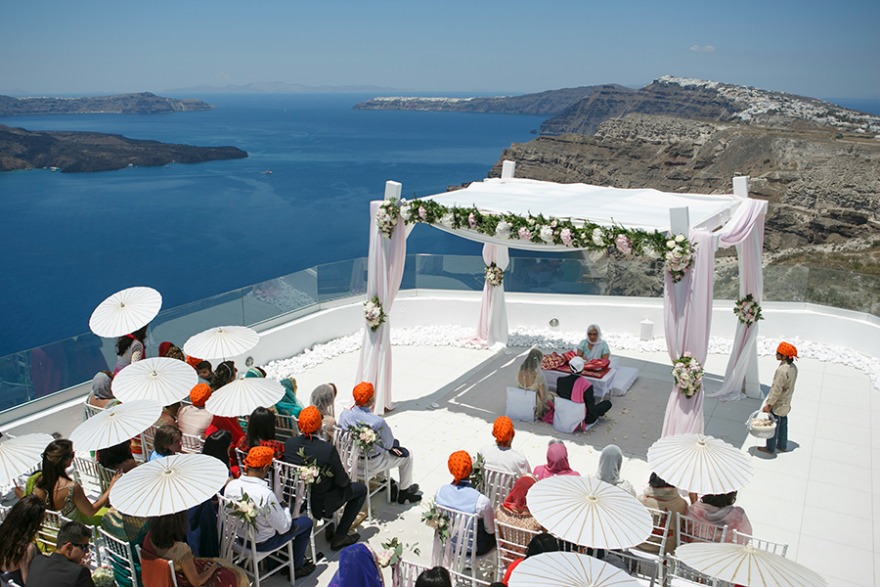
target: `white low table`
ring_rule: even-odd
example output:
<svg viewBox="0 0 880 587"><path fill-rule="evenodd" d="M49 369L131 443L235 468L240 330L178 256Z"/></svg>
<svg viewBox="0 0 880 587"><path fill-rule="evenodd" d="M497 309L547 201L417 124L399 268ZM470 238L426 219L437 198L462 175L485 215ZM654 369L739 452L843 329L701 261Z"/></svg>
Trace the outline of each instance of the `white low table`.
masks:
<svg viewBox="0 0 880 587"><path fill-rule="evenodd" d="M593 393L595 398L600 400L611 394L613 378L617 371L617 367L612 367L604 377L600 378L592 377L583 372L580 376L588 380L592 385ZM556 391L558 377L566 376L566 373L554 370L542 370L548 387L552 391Z"/></svg>

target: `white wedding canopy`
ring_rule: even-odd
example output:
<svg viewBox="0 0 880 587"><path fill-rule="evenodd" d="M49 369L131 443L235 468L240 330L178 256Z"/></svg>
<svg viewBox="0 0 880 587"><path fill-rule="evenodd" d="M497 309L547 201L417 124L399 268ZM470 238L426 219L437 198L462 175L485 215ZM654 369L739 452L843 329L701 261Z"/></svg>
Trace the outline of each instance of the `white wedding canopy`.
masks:
<svg viewBox="0 0 880 587"><path fill-rule="evenodd" d="M670 357L676 358L688 350L703 363L707 352L713 294L714 253L717 246L738 246L742 296L751 292L758 300L762 299L761 252L767 202L748 199L748 177L734 178L734 194L716 195L666 193L651 189L622 189L580 184L566 184L514 178L514 162L504 161L501 178L486 179L459 190L421 198L446 206L476 207L481 213L535 215L570 220L576 227L587 223L684 235L699 245L691 268L683 280L673 284L667 273L664 300L666 312L666 339ZM366 326L357 379L374 383L377 406L391 408L391 357L390 334L393 302L399 288L406 254L406 236L411 229L400 216L390 239L383 235L376 217L382 202L373 201L371 207L367 300L377 297L387 316L385 322L374 331ZM739 328L726 373L724 399L738 398L747 374L752 382L757 380L756 325ZM483 260L506 270L509 248L548 251L572 251L578 248L487 235L465 226L457 229L438 221L433 226L461 237L484 243ZM490 345L507 343L507 323L503 284L494 286L486 282L476 333ZM702 393L690 399L673 390L668 409L685 414L685 419L664 424L664 433L702 432ZM387 181L385 200L399 199L401 184Z"/></svg>

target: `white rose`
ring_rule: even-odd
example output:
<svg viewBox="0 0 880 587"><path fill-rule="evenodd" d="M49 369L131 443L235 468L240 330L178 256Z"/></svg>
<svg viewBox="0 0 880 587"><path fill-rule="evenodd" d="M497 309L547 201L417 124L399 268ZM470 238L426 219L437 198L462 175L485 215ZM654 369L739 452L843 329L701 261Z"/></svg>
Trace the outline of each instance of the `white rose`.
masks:
<svg viewBox="0 0 880 587"><path fill-rule="evenodd" d="M496 228L495 235L500 237L504 237L508 236L510 231L511 225L503 220L498 222Z"/></svg>
<svg viewBox="0 0 880 587"><path fill-rule="evenodd" d="M684 235L680 234L678 234L677 236L676 234L675 241L676 243L680 243L684 242L685 238Z"/></svg>
<svg viewBox="0 0 880 587"><path fill-rule="evenodd" d="M450 213L446 213L448 214L444 214L440 220L440 223L448 227L452 227L454 218L452 214Z"/></svg>
<svg viewBox="0 0 880 587"><path fill-rule="evenodd" d="M600 228L595 228L592 233L592 239L594 243L598 246L605 246L605 242L603 233Z"/></svg>
<svg viewBox="0 0 880 587"><path fill-rule="evenodd" d="M666 243L667 248L671 249L674 248L675 248L675 241L673 240L668 240Z"/></svg>
<svg viewBox="0 0 880 587"><path fill-rule="evenodd" d="M554 232L552 227L545 226L540 229L539 235L542 240L548 243L554 243Z"/></svg>

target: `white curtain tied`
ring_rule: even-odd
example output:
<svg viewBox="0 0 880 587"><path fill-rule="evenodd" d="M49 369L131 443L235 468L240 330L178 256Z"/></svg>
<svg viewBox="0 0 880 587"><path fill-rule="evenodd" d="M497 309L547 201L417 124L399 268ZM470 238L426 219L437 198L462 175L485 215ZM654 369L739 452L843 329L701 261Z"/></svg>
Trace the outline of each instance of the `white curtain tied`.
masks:
<svg viewBox="0 0 880 587"><path fill-rule="evenodd" d="M762 256L764 237L764 225L767 208L767 201L747 199L742 204L734 217L719 233L719 245L724 247L737 246L739 273L739 298L751 294L760 305L763 298L763 285ZM756 369L757 359L756 343L758 332L758 322L748 326L738 321L732 348L721 389L709 395L724 401L741 399L743 384L750 368Z"/></svg>
<svg viewBox="0 0 880 587"><path fill-rule="evenodd" d="M378 413L393 408L391 392L392 358L390 336L394 300L399 290L404 269L406 253L406 239L413 226L405 226L402 218L398 218L398 223L390 239L385 237L378 229L376 217L382 201L373 201L370 205L370 235L366 300L371 300L376 296L388 316L385 322L374 331L364 322L364 334L357 374L357 380L371 382L375 389L375 408Z"/></svg>
<svg viewBox="0 0 880 587"><path fill-rule="evenodd" d="M688 351L701 365L705 365L707 355L712 311L716 237L709 231L698 229L690 232L690 239L695 245L695 256L690 269L678 283L673 283L670 273L665 271L664 303L666 343L670 359L674 361ZM703 391L688 398L674 385L668 400L661 437L689 433L704 433L703 407Z"/></svg>
<svg viewBox="0 0 880 587"><path fill-rule="evenodd" d="M497 286L491 285L487 280L484 284L477 333L477 337L486 341L490 347L498 343L506 345L508 338L508 326L503 283ZM505 272L509 265L508 247L487 243L483 247L482 256L487 267L493 263Z"/></svg>

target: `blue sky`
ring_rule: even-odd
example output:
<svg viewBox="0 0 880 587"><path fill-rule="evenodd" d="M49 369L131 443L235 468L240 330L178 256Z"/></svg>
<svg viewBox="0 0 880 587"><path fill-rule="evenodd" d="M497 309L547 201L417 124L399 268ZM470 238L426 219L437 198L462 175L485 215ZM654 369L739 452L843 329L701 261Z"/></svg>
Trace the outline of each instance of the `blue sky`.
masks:
<svg viewBox="0 0 880 587"><path fill-rule="evenodd" d="M0 55L0 92L67 93L153 91L192 86L274 81L311 85L371 85L427 92L528 92L601 83L644 84L663 74L702 78L818 97L880 98L880 3L876 0L826 2L777 0L725 2L631 1L553 1L485 0L432 2L404 1L347 2L185 0L136 2L19 0L4 3Z"/></svg>

